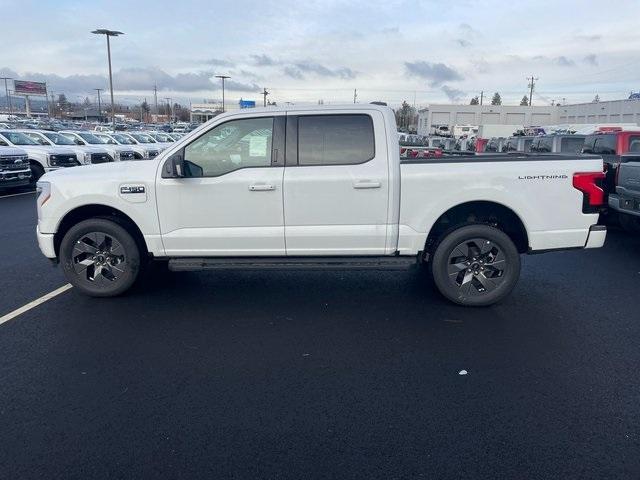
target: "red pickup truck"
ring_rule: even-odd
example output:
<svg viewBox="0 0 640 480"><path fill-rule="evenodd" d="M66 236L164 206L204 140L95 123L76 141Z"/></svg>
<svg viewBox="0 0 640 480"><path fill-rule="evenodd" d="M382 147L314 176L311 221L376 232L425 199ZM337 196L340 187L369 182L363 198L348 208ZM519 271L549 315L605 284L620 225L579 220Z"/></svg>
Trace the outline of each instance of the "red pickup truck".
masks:
<svg viewBox="0 0 640 480"><path fill-rule="evenodd" d="M628 154L640 154L640 129L636 131L604 131L589 135L585 138L582 153L599 155L603 158L606 175L603 187L607 195L615 195L617 186L619 166L622 158L628 157ZM624 213L619 212L614 209L610 209L608 213L610 217L616 217L624 228L628 223Z"/></svg>

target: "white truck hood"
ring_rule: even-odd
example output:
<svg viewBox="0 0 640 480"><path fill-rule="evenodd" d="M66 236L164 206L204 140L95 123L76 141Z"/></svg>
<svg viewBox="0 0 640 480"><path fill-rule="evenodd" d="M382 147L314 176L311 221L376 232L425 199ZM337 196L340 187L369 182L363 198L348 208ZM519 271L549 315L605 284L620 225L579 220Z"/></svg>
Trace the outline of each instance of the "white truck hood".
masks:
<svg viewBox="0 0 640 480"><path fill-rule="evenodd" d="M27 152L23 149L16 147L8 147L0 146L0 156L22 156L27 155Z"/></svg>
<svg viewBox="0 0 640 480"><path fill-rule="evenodd" d="M61 169L46 173L41 179L41 181L50 181L55 184L57 181L66 182L95 182L104 183L114 181L122 181L124 182L143 179L149 182L154 180L158 164L157 160L146 162L113 162L98 164L86 165L81 168L65 169Z"/></svg>
<svg viewBox="0 0 640 480"><path fill-rule="evenodd" d="M71 149L66 147L54 146L28 145L21 145L18 147L28 153L34 153L44 155L48 154L59 155L75 155L75 152Z"/></svg>

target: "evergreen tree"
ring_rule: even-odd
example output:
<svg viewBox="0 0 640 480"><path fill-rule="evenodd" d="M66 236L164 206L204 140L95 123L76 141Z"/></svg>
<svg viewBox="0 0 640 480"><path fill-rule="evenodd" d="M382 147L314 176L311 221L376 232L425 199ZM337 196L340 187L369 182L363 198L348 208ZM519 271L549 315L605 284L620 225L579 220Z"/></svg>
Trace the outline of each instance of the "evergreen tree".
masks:
<svg viewBox="0 0 640 480"><path fill-rule="evenodd" d="M476 96L472 98L470 102L470 105L479 105L479 100L478 96Z"/></svg>
<svg viewBox="0 0 640 480"><path fill-rule="evenodd" d="M528 98L526 95L524 95L520 102L520 106L527 106L529 105Z"/></svg>
<svg viewBox="0 0 640 480"><path fill-rule="evenodd" d="M491 105L501 105L502 103L500 94L497 92L495 92L493 96L491 101Z"/></svg>

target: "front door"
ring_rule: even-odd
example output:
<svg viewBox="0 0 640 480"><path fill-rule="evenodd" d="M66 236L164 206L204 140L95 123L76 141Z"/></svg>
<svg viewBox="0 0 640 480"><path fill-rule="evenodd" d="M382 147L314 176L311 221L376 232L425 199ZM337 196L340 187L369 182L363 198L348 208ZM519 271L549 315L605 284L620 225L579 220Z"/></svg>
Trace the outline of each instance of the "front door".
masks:
<svg viewBox="0 0 640 480"><path fill-rule="evenodd" d="M220 256L285 255L283 202L282 193L284 168L281 164L284 138L284 117L265 114L227 121L215 126L192 141L181 151L185 162L184 178L162 178L160 172L157 181L157 204L162 240L167 256Z"/></svg>

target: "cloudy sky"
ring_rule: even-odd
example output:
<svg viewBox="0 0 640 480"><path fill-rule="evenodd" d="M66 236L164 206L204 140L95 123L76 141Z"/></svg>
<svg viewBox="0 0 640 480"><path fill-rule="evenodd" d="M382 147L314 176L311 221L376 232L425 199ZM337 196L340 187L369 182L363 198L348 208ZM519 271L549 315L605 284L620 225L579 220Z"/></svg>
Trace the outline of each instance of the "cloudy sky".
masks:
<svg viewBox="0 0 640 480"><path fill-rule="evenodd" d="M227 101L234 102L242 98L261 100L258 92L265 86L277 102L353 102L353 90L358 89L358 101L384 100L394 105L406 100L419 106L431 103L466 103L483 89L487 96L500 91L504 103L517 103L527 91L527 76L539 77L534 104L549 104L552 100L572 102L591 101L597 92L601 99L626 98L631 90L640 90L640 36L637 22L640 0L582 1L415 1L332 0L307 2L283 0L182 0L178 1L62 0L0 0L1 11L13 13L4 16L0 68L1 76L46 81L53 92L65 92L70 100L92 95L92 89L107 86L105 39L88 33L95 28L111 28L127 33L112 42L114 85L118 98L130 101L151 100L153 84L158 84L160 98L169 97L185 102L220 99L221 93L215 74L228 74Z"/></svg>

